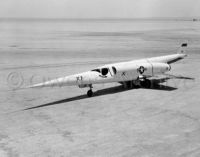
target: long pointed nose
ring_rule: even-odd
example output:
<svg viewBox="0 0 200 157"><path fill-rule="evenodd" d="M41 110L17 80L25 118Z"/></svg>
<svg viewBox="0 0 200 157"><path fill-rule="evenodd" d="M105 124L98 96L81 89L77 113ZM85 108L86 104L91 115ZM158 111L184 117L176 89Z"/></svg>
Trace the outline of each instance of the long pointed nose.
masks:
<svg viewBox="0 0 200 157"><path fill-rule="evenodd" d="M31 88L42 87L49 87L60 86L58 87L64 86L68 86L77 85L77 78L74 76L68 76L66 77L55 79L48 81L37 84L30 86Z"/></svg>

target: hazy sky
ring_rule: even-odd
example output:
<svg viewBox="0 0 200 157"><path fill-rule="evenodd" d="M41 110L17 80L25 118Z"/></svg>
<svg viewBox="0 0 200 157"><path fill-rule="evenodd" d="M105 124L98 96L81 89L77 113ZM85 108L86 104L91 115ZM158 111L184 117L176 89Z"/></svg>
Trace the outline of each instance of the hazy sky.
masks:
<svg viewBox="0 0 200 157"><path fill-rule="evenodd" d="M114 18L131 18L154 17L187 17L200 16L200 0L0 0L0 17L24 17L26 18L31 17L54 18Z"/></svg>

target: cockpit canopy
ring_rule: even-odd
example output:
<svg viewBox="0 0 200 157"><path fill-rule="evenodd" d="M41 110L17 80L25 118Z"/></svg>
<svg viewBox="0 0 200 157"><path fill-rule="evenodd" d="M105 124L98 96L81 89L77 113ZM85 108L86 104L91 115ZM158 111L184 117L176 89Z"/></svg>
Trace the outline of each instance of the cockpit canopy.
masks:
<svg viewBox="0 0 200 157"><path fill-rule="evenodd" d="M101 75L105 76L109 73L110 69L107 67L103 68L100 68L91 70L91 71L95 71L96 72L101 73ZM112 67L112 70L115 75L117 72L116 68L114 67Z"/></svg>
<svg viewBox="0 0 200 157"><path fill-rule="evenodd" d="M108 74L109 70L108 68L102 68L101 70L101 74L104 76Z"/></svg>
<svg viewBox="0 0 200 157"><path fill-rule="evenodd" d="M102 74L104 76L106 76L108 74L109 70L109 68L103 68L99 69L94 69L91 71L95 71Z"/></svg>

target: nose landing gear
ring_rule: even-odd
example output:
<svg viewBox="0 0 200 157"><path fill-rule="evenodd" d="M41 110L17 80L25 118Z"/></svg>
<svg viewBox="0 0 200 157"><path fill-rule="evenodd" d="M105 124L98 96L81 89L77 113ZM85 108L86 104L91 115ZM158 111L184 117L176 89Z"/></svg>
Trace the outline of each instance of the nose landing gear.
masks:
<svg viewBox="0 0 200 157"><path fill-rule="evenodd" d="M88 97L92 97L93 96L93 92L91 88L89 91L88 89L87 95Z"/></svg>
<svg viewBox="0 0 200 157"><path fill-rule="evenodd" d="M93 96L92 85L89 86L90 88L87 93L88 98L89 97L92 97Z"/></svg>

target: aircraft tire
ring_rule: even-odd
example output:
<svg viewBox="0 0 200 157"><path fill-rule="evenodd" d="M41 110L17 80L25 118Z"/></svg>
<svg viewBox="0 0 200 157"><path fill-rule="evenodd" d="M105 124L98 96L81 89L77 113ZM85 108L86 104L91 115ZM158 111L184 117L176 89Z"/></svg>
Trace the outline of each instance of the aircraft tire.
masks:
<svg viewBox="0 0 200 157"><path fill-rule="evenodd" d="M92 97L93 96L93 92L90 88L90 90L88 90L87 95L88 97Z"/></svg>
<svg viewBox="0 0 200 157"><path fill-rule="evenodd" d="M140 81L138 80L133 80L132 83L133 88L137 88L135 89L140 88Z"/></svg>

